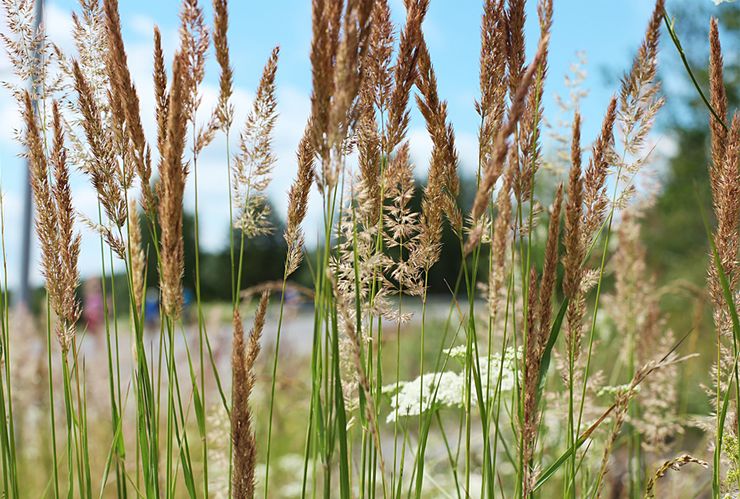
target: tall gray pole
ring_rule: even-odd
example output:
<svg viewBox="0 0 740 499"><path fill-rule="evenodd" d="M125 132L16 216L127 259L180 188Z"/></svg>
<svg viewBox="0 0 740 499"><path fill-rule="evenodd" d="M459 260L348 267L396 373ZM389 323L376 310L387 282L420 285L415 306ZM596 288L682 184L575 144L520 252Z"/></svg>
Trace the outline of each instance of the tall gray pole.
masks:
<svg viewBox="0 0 740 499"><path fill-rule="evenodd" d="M30 168L27 163L26 172L25 193L23 213L23 219L21 229L23 232L19 291L17 305L27 308L30 304L30 277L31 255L31 240L33 229L33 205L32 192L30 180ZM43 17L44 5L44 0L35 0L34 33L39 31ZM32 97L36 95L38 89L31 87ZM39 55L34 53L34 62L38 61ZM34 110L38 107L34 98Z"/></svg>

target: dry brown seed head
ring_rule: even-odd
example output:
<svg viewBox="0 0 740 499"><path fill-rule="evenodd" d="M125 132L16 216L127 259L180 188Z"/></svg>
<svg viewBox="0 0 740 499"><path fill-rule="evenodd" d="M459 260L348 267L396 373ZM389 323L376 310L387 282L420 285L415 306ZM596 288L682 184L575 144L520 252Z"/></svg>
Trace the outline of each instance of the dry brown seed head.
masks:
<svg viewBox="0 0 740 499"><path fill-rule="evenodd" d="M292 274L298 267L302 261L303 234L300 226L306 216L309 191L315 177L315 153L312 147L311 138L309 134L310 124L309 123L299 144L297 153L298 171L297 176L290 190L286 230L284 235L288 248L286 260L286 276Z"/></svg>
<svg viewBox="0 0 740 499"><path fill-rule="evenodd" d="M253 427L253 416L249 401L255 382L255 363L260 350L260 340L264 325L269 296L269 292L265 291L262 295L255 315L254 324L248 339L245 342L243 326L238 307L233 310L233 324L234 334L232 348L232 393L231 434L233 453L233 461L232 488L234 497L241 498L249 498L254 497L256 457L257 452L255 435Z"/></svg>
<svg viewBox="0 0 740 499"><path fill-rule="evenodd" d="M717 18L712 18L710 22L710 57L709 66L710 94L712 107L722 120L726 120L727 112L727 98L723 74L723 58L719 34ZM727 136L727 131L722 124L710 113L711 146L712 164L710 168L710 176L712 180L712 188L714 192L717 188L716 172L724 159Z"/></svg>
<svg viewBox="0 0 740 499"><path fill-rule="evenodd" d="M158 211L161 230L160 237L160 284L164 308L167 315L174 318L180 315L182 304L182 280L184 260L184 251L182 233L182 222L183 200L187 168L183 161L187 123L185 93L187 89L188 77L185 56L181 53L177 53L174 60L167 127L167 137L164 157L160 165L160 180L158 186Z"/></svg>
<svg viewBox="0 0 740 499"><path fill-rule="evenodd" d="M233 91L233 72L230 64L228 38L227 36L228 26L228 0L213 0L213 5L215 16L214 22L213 39L217 61L221 69L219 85L219 98L216 110L216 116L221 127L227 129L231 126L233 119L233 106L230 105L229 101Z"/></svg>
<svg viewBox="0 0 740 499"><path fill-rule="evenodd" d="M401 143L406 134L409 122L408 102L411 88L416 79L417 63L418 52L422 37L421 25L428 9L428 0L411 0L407 7L406 23L401 34L397 58L393 68L394 87L389 100L387 133L383 141L383 152L388 155Z"/></svg>

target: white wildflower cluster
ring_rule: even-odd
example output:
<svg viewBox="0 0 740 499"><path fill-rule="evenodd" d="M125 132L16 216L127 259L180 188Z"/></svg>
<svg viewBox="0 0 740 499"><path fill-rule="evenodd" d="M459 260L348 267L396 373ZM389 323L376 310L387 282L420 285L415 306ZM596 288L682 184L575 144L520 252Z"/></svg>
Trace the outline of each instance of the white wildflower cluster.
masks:
<svg viewBox="0 0 740 499"><path fill-rule="evenodd" d="M444 371L446 372L428 373L418 377L412 381L395 383L383 387L383 392L391 396L391 411L386 419L388 423L394 422L399 417L416 416L429 410L444 407L462 407L464 403L466 382L464 372ZM480 356L478 360L481 382L490 395L498 388L502 391L510 391L514 388L516 355L514 349L509 348L504 352L503 361L499 353L495 353L489 356ZM463 363L465 358L466 346L457 346L444 351L449 357Z"/></svg>
<svg viewBox="0 0 740 499"><path fill-rule="evenodd" d="M521 359L521 347L516 351L510 347L505 350L502 361L501 353L497 352L493 353L488 356L479 356L477 365L480 371L480 376L482 384L488 388L490 393L495 391L500 378L500 389L503 391L509 391L514 388L515 374L515 367L517 359ZM445 354L464 365L465 364L466 348L463 344L445 350Z"/></svg>
<svg viewBox="0 0 740 499"><path fill-rule="evenodd" d="M502 359L500 353L494 353L488 356L482 356L478 358L480 373L481 383L488 388L488 392L493 393L500 382L500 391L509 391L513 389L515 384L515 372L517 360L521 358L521 348L516 351L512 348L506 348Z"/></svg>
<svg viewBox="0 0 740 499"><path fill-rule="evenodd" d="M464 375L450 371L445 372L428 373L418 377L412 381L388 385L383 388L383 392L391 394L391 411L387 418L387 422L392 422L401 416L414 416L427 411L433 407L462 407L465 383Z"/></svg>

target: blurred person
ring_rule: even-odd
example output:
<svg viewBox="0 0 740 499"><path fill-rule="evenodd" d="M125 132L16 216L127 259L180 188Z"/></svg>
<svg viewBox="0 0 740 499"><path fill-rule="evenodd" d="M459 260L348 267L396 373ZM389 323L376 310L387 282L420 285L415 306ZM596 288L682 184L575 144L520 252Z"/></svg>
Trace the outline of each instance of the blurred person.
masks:
<svg viewBox="0 0 740 499"><path fill-rule="evenodd" d="M102 294L102 290L100 282L97 278L92 278L85 281L83 288L83 316L87 330L95 336L97 336L104 322L105 309Z"/></svg>

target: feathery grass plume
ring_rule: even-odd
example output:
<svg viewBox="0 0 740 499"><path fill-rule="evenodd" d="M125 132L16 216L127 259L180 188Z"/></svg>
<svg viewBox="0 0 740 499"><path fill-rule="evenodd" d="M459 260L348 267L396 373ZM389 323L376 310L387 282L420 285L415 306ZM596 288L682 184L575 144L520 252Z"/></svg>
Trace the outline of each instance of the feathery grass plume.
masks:
<svg viewBox="0 0 740 499"><path fill-rule="evenodd" d="M552 206L547 240L544 255L544 262L542 278L539 290L540 311L539 309L540 329L539 336L546 338L550 335L552 307L552 299L557 278L558 250L560 227L560 217L563 195L563 187L561 183L557 188L555 199Z"/></svg>
<svg viewBox="0 0 740 499"><path fill-rule="evenodd" d="M72 205L62 119L57 102L53 102L52 114L53 124L53 144L47 160L44 145L33 107L30 94L26 93L23 115L26 126L26 145L28 149L29 166L31 170L30 180L37 207L37 214L35 224L42 251L42 271L52 307L59 320L55 331L63 353L68 351L75 333L76 323L79 318L81 310L75 294L79 278L77 266L80 248L80 235L74 233L74 210Z"/></svg>
<svg viewBox="0 0 740 499"><path fill-rule="evenodd" d="M145 280L146 264L146 258L142 243L142 235L137 203L134 199L130 199L128 209L128 222L129 240L131 260L131 276L133 287L133 295L137 313L141 312L146 286Z"/></svg>
<svg viewBox="0 0 740 499"><path fill-rule="evenodd" d="M66 162L66 152L63 122L58 103L55 99L52 106L52 115L53 143L50 155L50 162L53 169L54 186L52 190L57 210L58 234L59 247L57 251L61 266L57 271L60 275L59 297L57 299L57 315L65 321L71 336L74 331L74 325L80 315L80 309L75 293L79 277L77 265L79 256L81 239L79 234L74 234L74 224L75 218L69 181L69 168Z"/></svg>
<svg viewBox="0 0 740 499"><path fill-rule="evenodd" d="M157 144L160 155L160 160L164 153L166 142L166 137L168 117L169 97L167 89L167 77L163 52L161 44L161 34L159 29L156 25L154 28L154 63L153 76L155 100L155 117L157 124Z"/></svg>
<svg viewBox="0 0 740 499"><path fill-rule="evenodd" d="M353 201L357 196L354 185L339 219L336 229L336 254L331 257L330 267L334 268L338 289L346 294L346 301L354 303L358 298L363 318L366 314L377 317L391 313L385 297L388 286L384 284L385 276L379 270L388 268L389 260L385 253L377 250L377 221L371 221L370 225L363 225L358 218L358 210Z"/></svg>
<svg viewBox="0 0 740 499"><path fill-rule="evenodd" d="M220 68L219 91L219 98L214 112L215 118L219 128L223 130L229 129L232 125L234 112L233 105L230 104L230 99L233 92L233 72L230 64L228 38L227 39L228 25L228 0L213 0L214 18L213 41L216 58Z"/></svg>
<svg viewBox="0 0 740 499"><path fill-rule="evenodd" d="M731 125L724 148L725 155L720 169L715 174L715 186L714 205L717 221L716 233L715 238L720 259L730 282L732 287L736 285L738 279L737 270L738 266L737 257L740 244L740 235L737 224L740 216L740 114L736 113L733 117Z"/></svg>
<svg viewBox="0 0 740 499"><path fill-rule="evenodd" d="M373 3L369 0L356 0L348 3L343 10L343 1L331 0L313 0L313 33L311 51L311 60L313 77L312 104L313 144L321 163L321 174L318 185L322 192L330 191L337 183L345 154L352 147L349 139L352 135L359 115L358 96L363 86L363 80L367 77L365 67L371 65L368 57Z"/></svg>
<svg viewBox="0 0 740 499"><path fill-rule="evenodd" d="M78 53L77 59L71 59L63 68L64 73L72 80L71 84L80 96L76 102L70 105L79 116L88 143L84 144L76 135L77 127L68 125L68 135L73 147L73 158L83 171L91 172L101 167L95 163L102 161L109 163L101 168L108 173L96 173L97 178L112 184L109 190L127 191L132 185L135 177L135 164L131 157L130 139L126 129L124 112L119 101L113 99L110 79L106 65L110 55L103 9L97 0L82 0L80 16L73 12L73 35ZM122 218L114 216L112 221L115 225ZM91 138L92 130L96 136ZM121 192L118 197L124 198ZM92 122L84 123L87 119Z"/></svg>
<svg viewBox="0 0 740 499"><path fill-rule="evenodd" d="M421 246L419 214L413 211L410 206L415 191L413 171L413 166L410 161L408 143L404 142L398 149L396 154L386 169L384 183L387 203L384 209L384 240L387 248L398 248L399 253L392 265L392 269L388 283L394 282L396 286L394 292L412 295L421 295L423 285L419 263L414 258L420 250L425 250Z"/></svg>
<svg viewBox="0 0 740 499"><path fill-rule="evenodd" d="M696 464L704 468L709 468L709 463L686 454L674 458L666 461L656 470L654 474L649 480L646 488L645 497L647 499L652 499L656 497L655 487L657 480L663 477L667 471L671 470L678 471L684 466L688 464Z"/></svg>
<svg viewBox="0 0 740 499"><path fill-rule="evenodd" d="M423 202L424 216L422 220L425 227L422 232L438 233L441 238L441 231L435 231L431 226L442 223L427 219L427 213L432 213L437 210L430 210L428 204L438 204L456 232L462 235L462 216L456 202L460 188L457 169L458 161L453 128L448 119L446 101L440 101L438 94L436 77L426 43L422 37L418 44L417 86L422 94L416 96L418 106L426 122L427 129L431 137L433 145L427 185Z"/></svg>
<svg viewBox="0 0 740 499"><path fill-rule="evenodd" d="M197 0L183 0L180 16L181 23L180 32L180 49L185 62L184 68L185 76L184 96L187 100L184 104L184 115L188 121L194 121L196 111L200 103L200 97L198 93L198 89L205 75L206 52L209 45L209 33L205 23L202 8ZM196 144L196 150L200 146Z"/></svg>
<svg viewBox="0 0 740 499"><path fill-rule="evenodd" d="M265 190L269 184L275 160L272 150L272 133L277 117L275 91L275 78L277 67L279 48L275 46L264 69L252 109L246 120L240 139L240 152L235 156L232 168L233 181L232 185L234 202L238 212L233 223L248 238L268 233L271 229L268 219L270 206L266 204Z"/></svg>
<svg viewBox="0 0 740 499"><path fill-rule="evenodd" d="M331 184L330 157L330 151L326 139L329 128L331 98L334 92L334 60L336 56L340 28L341 2L334 0L312 0L312 25L313 29L310 56L312 75L311 116L313 146L321 160L322 170L322 177L319 183L319 188L323 189L326 184Z"/></svg>
<svg viewBox="0 0 740 499"><path fill-rule="evenodd" d="M713 17L710 21L710 29L709 36L710 48L709 71L710 95L712 108L723 121L727 119L728 105L723 73L723 58L717 19ZM712 115L710 119L711 143L711 156L713 165L720 165L724 159L727 130L724 125ZM710 169L710 177L712 181L712 188L715 189L714 171Z"/></svg>
<svg viewBox="0 0 740 499"><path fill-rule="evenodd" d="M387 0L376 0L373 7L371 24L372 28L369 43L367 65L369 73L366 79L373 87L372 98L373 102L382 114L387 111L390 97L393 87L393 76L391 72L391 60L395 36L390 11Z"/></svg>
<svg viewBox="0 0 740 499"><path fill-rule="evenodd" d="M381 161L380 140L373 102L373 90L371 81L368 77L361 93L359 117L356 133L356 139L360 174L357 200L359 215L363 224L368 227L377 223L380 215L381 201L380 169Z"/></svg>
<svg viewBox="0 0 740 499"><path fill-rule="evenodd" d="M118 127L125 130L129 140L133 146L133 161L140 180L146 203L150 203L153 197L149 184L151 176L151 166L140 115L138 95L127 65L127 58L121 30L121 23L118 8L118 0L103 0L104 17L107 35L108 55L105 62L110 84L110 98L114 121L118 123Z"/></svg>
<svg viewBox="0 0 740 499"><path fill-rule="evenodd" d="M232 393L231 432L233 459L232 484L233 498L248 499L254 497L256 456L256 440L253 427L252 412L249 402L255 383L255 363L260 351L260 341L264 325L269 296L269 292L265 291L261 296L255 315L254 324L248 338L245 342L243 326L238 307L233 308L233 326L234 332L232 350Z"/></svg>
<svg viewBox="0 0 740 499"><path fill-rule="evenodd" d="M337 154L335 172L340 166L341 162L337 158L342 156L347 147L346 141L354 128L358 115L358 96L366 74L364 70L368 62L367 57L371 27L373 0L354 0L346 3L342 21L339 44L337 48L335 66L333 74L335 91L332 98L329 119L328 137L329 147Z"/></svg>
<svg viewBox="0 0 740 499"><path fill-rule="evenodd" d="M514 175L513 161L509 161L509 166L504 174L502 185L497 197L497 207L498 213L494 222L493 235L491 245L491 262L488 280L488 304L490 317L494 319L499 316L506 271L506 254L511 232L511 222L512 212L511 193Z"/></svg>
<svg viewBox="0 0 740 499"><path fill-rule="evenodd" d="M120 229L126 224L127 210L124 194L128 182L122 176L123 169L119 167L114 145L108 130L104 123L103 111L99 107L94 91L88 83L78 62L73 60L72 67L75 89L78 95L78 105L79 111L82 116L82 125L91 154L89 164L83 165L83 169L90 178L99 200L109 221L114 227L104 226L97 227L107 242L120 258L125 259L125 245L120 235Z"/></svg>
<svg viewBox="0 0 740 499"><path fill-rule="evenodd" d="M182 229L183 198L186 178L188 171L187 165L183 163L183 157L187 127L187 120L185 112L187 84L187 62L183 53L179 52L174 57L172 73L172 82L170 91L165 152L160 168L160 179L158 185L158 213L161 230L160 239L160 285L165 313L171 317L178 317L182 307L182 280L184 261L184 251Z"/></svg>
<svg viewBox="0 0 740 499"><path fill-rule="evenodd" d="M476 193L470 216L474 222L478 222L481 216L487 208L490 200L490 194L503 169L505 159L510 146L509 139L515 130L525 108L524 102L531 87L535 73L541 59L545 54L549 36L540 40L536 54L532 62L524 72L510 106L506 123L499 130L494 141L493 153L484 166L483 174ZM473 230L466 244L466 251L470 251L477 243L482 235L480 230Z"/></svg>
<svg viewBox="0 0 740 499"><path fill-rule="evenodd" d="M29 90L34 100L43 98L47 91L47 65L49 60L46 56L52 54L50 44L43 29L34 30L34 3L29 1L2 0L2 4L8 31L13 37L0 33L10 65L20 81L29 83ZM20 105L24 105L24 96L25 90L3 81L4 86L9 88Z"/></svg>
<svg viewBox="0 0 740 499"><path fill-rule="evenodd" d="M525 346L523 384L523 406L522 439L522 460L524 464L524 495L526 496L533 484L531 480L532 472L532 460L536 446L538 419L538 405L537 394L539 383L539 377L544 349L550 335L542 335L542 330L538 325L538 311L541 305L537 294L532 290L537 289L538 281L536 270L533 266L530 270L529 282L531 290L528 297L527 316L526 325L527 329Z"/></svg>
<svg viewBox="0 0 740 499"><path fill-rule="evenodd" d="M630 72L623 78L619 96L620 104L619 112L622 123L622 133L627 137L632 137L632 147L640 147L642 140L650 128L656 112L662 104L661 99L654 99L660 87L655 81L657 74L657 57L660 32L664 10L664 0L656 0L654 9L649 22L644 39L633 62Z"/></svg>
<svg viewBox="0 0 740 499"><path fill-rule="evenodd" d="M714 171L712 178L713 207L717 223L713 236L722 270L726 276L730 290L736 290L740 281L740 272L738 272L738 252L740 248L740 232L737 226L740 215L740 115L735 114L723 146L724 157L721 163L711 167ZM731 369L734 364L734 350L721 341L719 337L732 338L733 332L729 306L725 298L719 270L713 258L708 269L708 279L709 295L714 306L713 319L718 335L718 346L722 351L722 369Z"/></svg>
<svg viewBox="0 0 740 499"><path fill-rule="evenodd" d="M99 0L80 0L80 14L72 12L73 31L72 35L77 49L77 59L87 79L91 84L96 94L96 99L102 107L108 100L108 93L110 85L107 79L105 62L108 55L107 35L102 7Z"/></svg>
<svg viewBox="0 0 740 499"><path fill-rule="evenodd" d="M540 143L541 135L540 126L542 121L543 111L542 102L544 84L547 72L548 47L545 45L544 54L539 62L532 87L528 94L525 113L522 118L518 136L520 155L514 191L520 203L530 200L533 193L535 175L541 164L541 148ZM552 0L541 0L537 5L540 27L540 36L543 40L548 37L552 26Z"/></svg>
<svg viewBox="0 0 740 499"><path fill-rule="evenodd" d="M582 324L582 318L585 306L580 291L583 273L582 266L585 250L581 237L584 188L584 183L581 173L580 127L581 121L580 114L576 112L573 122L571 152L571 165L568 184L568 200L566 204L564 245L564 268L563 289L565 297L569 299L566 315L568 324L566 332L566 341L570 355L575 359L578 355Z"/></svg>
<svg viewBox="0 0 740 499"><path fill-rule="evenodd" d="M318 182L319 189L323 192L329 191L336 185L341 165L341 157L347 145L345 140L350 130L353 112L352 105L361 86L361 78L358 72L361 61L351 59L359 53L365 54L367 37L369 30L368 24L372 7L363 1L361 6L356 1L347 6L347 10L343 13L343 2L335 0L314 0L312 4L313 29L311 52L312 79L313 83L311 103L312 142L321 163L321 175ZM344 79L348 80L348 89L336 86L344 84ZM339 37L346 30L344 38Z"/></svg>
<svg viewBox="0 0 740 499"><path fill-rule="evenodd" d="M659 95L660 84L657 80L657 58L660 29L662 24L664 0L657 0L643 41L634 60L630 72L623 77L619 95L619 107L617 118L620 126L622 151L618 154L611 152L611 163L617 166L616 187L624 180L625 185L614 199L614 209L625 206L636 190L632 181L646 162L650 154L650 149L644 152L646 139L653 126L657 113L664 104L664 98Z"/></svg>
<svg viewBox="0 0 740 499"><path fill-rule="evenodd" d="M583 187L583 202L585 206L583 214L583 227L581 231L584 247L588 244L603 222L606 216L609 200L606 190L606 179L608 174L614 140L614 124L616 119L617 105L616 96L610 102L603 120L601 130L592 148L592 154L587 168L584 174Z"/></svg>
<svg viewBox="0 0 740 499"><path fill-rule="evenodd" d="M299 144L297 155L298 170L296 179L290 189L288 201L288 208L286 229L284 235L288 248L285 265L286 271L286 277L294 272L301 263L304 238L301 225L306 215L309 192L315 176L314 162L315 155L309 134L310 125L308 125Z"/></svg>
<svg viewBox="0 0 740 499"><path fill-rule="evenodd" d="M717 223L714 238L721 263L732 290L736 289L738 281L737 262L740 239L737 222L740 217L740 174L738 170L738 157L740 153L740 116L734 114L730 129L726 130L714 117L710 118L711 132L712 162L709 169L714 210ZM710 25L710 85L712 105L721 118L725 119L727 112L727 98L723 80L723 61L716 19L712 19ZM716 266L713 261L710 266L709 289L715 309L714 317L717 328L724 334L731 334L731 324Z"/></svg>
<svg viewBox="0 0 740 499"><path fill-rule="evenodd" d="M475 103L476 111L481 118L481 124L479 130L479 167L485 164L489 161L493 151L494 141L505 115L507 90L508 86L506 68L506 52L507 34L506 17L504 11L504 0L486 0L481 25L480 82L480 101Z"/></svg>
<svg viewBox="0 0 740 499"><path fill-rule="evenodd" d="M509 78L509 91L512 96L516 94L519 88L524 65L525 51L525 40L524 29L526 17L525 8L525 0L509 0L506 12L506 21L508 30L506 59L508 68Z"/></svg>
<svg viewBox="0 0 740 499"><path fill-rule="evenodd" d="M401 33L397 57L393 69L393 88L389 100L386 133L383 139L383 151L388 155L401 143L406 134L409 123L409 118L408 102L411 88L416 79L417 69L417 61L422 35L421 27L428 8L429 0L412 0L407 3L407 11L405 25Z"/></svg>

